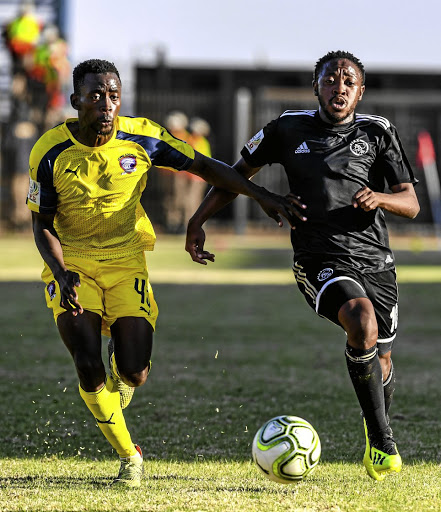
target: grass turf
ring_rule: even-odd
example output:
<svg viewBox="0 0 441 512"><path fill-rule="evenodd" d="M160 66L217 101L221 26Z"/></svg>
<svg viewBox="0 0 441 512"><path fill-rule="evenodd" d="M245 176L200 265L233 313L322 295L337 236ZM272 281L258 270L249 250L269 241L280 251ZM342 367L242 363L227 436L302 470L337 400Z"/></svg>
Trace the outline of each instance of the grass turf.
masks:
<svg viewBox="0 0 441 512"><path fill-rule="evenodd" d="M134 400L125 415L134 440L142 445L146 460L146 477L140 491L120 492L108 487L118 468L117 458L99 432L89 412L79 398L74 367L42 299L42 285L37 281L0 283L1 306L0 401L0 509L6 511L82 510L223 511L424 511L441 510L441 432L439 420L439 307L441 290L436 282L400 282L400 328L394 356L398 383L392 414L393 426L405 464L402 473L377 484L368 478L361 463L364 441L357 402L344 366L344 333L310 311L294 286L250 284L173 284L153 281L160 312L153 357L153 369L148 383L136 391ZM301 415L315 426L322 440L322 459L314 475L300 484L284 486L267 481L251 463L250 447L255 432L264 421L278 414ZM177 262L169 252L161 259L159 250L155 264L159 271ZM270 272L271 257L262 272Z"/></svg>

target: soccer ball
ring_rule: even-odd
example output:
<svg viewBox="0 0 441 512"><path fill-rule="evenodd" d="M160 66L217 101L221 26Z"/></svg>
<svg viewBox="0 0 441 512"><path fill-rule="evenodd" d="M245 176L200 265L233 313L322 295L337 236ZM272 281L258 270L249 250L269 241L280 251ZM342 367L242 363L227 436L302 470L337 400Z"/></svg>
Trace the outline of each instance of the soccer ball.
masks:
<svg viewBox="0 0 441 512"><path fill-rule="evenodd" d="M321 456L321 446L319 436L311 424L302 418L294 416L277 416L266 422L257 432L253 440L252 449L253 460L261 471L272 481L286 484L300 481L315 470Z"/></svg>

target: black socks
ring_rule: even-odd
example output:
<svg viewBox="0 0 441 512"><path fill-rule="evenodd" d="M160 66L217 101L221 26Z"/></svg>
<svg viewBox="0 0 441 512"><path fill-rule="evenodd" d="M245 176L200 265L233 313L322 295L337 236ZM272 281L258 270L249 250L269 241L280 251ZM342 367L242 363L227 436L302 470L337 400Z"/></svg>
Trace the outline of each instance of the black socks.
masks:
<svg viewBox="0 0 441 512"><path fill-rule="evenodd" d="M384 396L385 402L385 412L387 417L392 402L393 396L395 389L395 373L393 363L391 360L391 365L389 375L383 383Z"/></svg>
<svg viewBox="0 0 441 512"><path fill-rule="evenodd" d="M388 431L388 423L386 418L385 399L385 395L388 390L388 406L390 406L394 386L393 385L387 390L383 388L382 371L377 352L377 347L375 346L366 350L356 349L346 344L346 358L347 366L356 394L367 424L369 433L371 433L375 436L381 435ZM392 377L391 382L395 381ZM392 370L391 375L393 378Z"/></svg>

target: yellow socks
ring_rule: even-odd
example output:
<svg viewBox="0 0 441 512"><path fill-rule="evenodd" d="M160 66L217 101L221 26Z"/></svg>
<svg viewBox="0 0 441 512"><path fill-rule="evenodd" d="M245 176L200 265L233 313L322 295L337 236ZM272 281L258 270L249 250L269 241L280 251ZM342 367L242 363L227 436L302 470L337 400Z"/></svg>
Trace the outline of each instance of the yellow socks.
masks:
<svg viewBox="0 0 441 512"><path fill-rule="evenodd" d="M80 395L95 418L100 429L108 441L117 452L119 456L124 458L132 456L137 453L136 449L126 425L120 403L120 394L115 383L112 379L107 378L104 386L98 392L86 392L79 386Z"/></svg>

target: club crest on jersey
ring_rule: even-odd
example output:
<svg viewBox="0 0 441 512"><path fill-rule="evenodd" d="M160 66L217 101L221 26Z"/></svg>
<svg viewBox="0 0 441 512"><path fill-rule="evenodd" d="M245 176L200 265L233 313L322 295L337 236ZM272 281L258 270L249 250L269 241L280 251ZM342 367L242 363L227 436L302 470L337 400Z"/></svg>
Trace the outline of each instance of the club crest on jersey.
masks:
<svg viewBox="0 0 441 512"><path fill-rule="evenodd" d="M257 148L262 141L264 137L263 129L262 129L247 142L245 146L248 150L251 155Z"/></svg>
<svg viewBox="0 0 441 512"><path fill-rule="evenodd" d="M40 184L39 182L35 181L30 178L28 196L28 202L30 202L36 205L40 205L40 193L41 189Z"/></svg>
<svg viewBox="0 0 441 512"><path fill-rule="evenodd" d="M353 154L357 156L361 156L367 154L369 151L369 146L367 142L361 139L354 139L350 144L350 149Z"/></svg>
<svg viewBox="0 0 441 512"><path fill-rule="evenodd" d="M47 285L46 289L49 296L50 300L53 300L56 296L56 288L55 281L53 280Z"/></svg>
<svg viewBox="0 0 441 512"><path fill-rule="evenodd" d="M136 171L137 162L136 157L135 155L131 154L125 154L118 158L120 167L123 169L122 175L126 174L130 174Z"/></svg>
<svg viewBox="0 0 441 512"><path fill-rule="evenodd" d="M331 277L333 273L334 272L332 268L326 268L322 270L321 270L317 276L317 280L320 281L324 281Z"/></svg>

